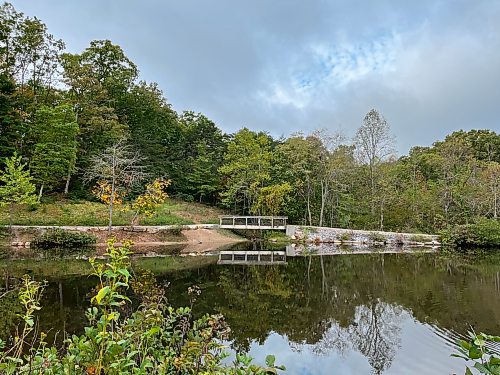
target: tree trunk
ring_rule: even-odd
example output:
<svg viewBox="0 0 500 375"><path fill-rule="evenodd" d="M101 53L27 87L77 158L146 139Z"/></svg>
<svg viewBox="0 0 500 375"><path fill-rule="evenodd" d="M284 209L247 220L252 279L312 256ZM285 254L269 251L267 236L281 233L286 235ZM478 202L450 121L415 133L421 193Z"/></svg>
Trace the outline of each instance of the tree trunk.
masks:
<svg viewBox="0 0 500 375"><path fill-rule="evenodd" d="M42 197L44 185L43 183L40 187L38 198L38 202L40 203Z"/></svg>
<svg viewBox="0 0 500 375"><path fill-rule="evenodd" d="M71 176L71 173L69 169L68 172L65 186L64 193L66 196L69 192L69 188Z"/></svg>
<svg viewBox="0 0 500 375"><path fill-rule="evenodd" d="M11 202L9 205L9 229L11 229L13 224L13 205Z"/></svg>
<svg viewBox="0 0 500 375"><path fill-rule="evenodd" d="M308 180L307 185L307 212L309 221L309 225L312 226L312 217L310 205L310 185Z"/></svg>
<svg viewBox="0 0 500 375"><path fill-rule="evenodd" d="M495 187L494 192L494 218L497 219L498 217L498 197L497 190Z"/></svg>
<svg viewBox="0 0 500 375"><path fill-rule="evenodd" d="M326 182L321 181L321 204L320 213L319 226L321 227L323 226L323 222L325 203L327 198L328 190L328 186Z"/></svg>
<svg viewBox="0 0 500 375"><path fill-rule="evenodd" d="M375 214L375 191L374 172L374 166L372 162L370 164L370 172L371 192L371 213L373 217Z"/></svg>
<svg viewBox="0 0 500 375"><path fill-rule="evenodd" d="M112 229L112 225L113 209L115 190L115 180L113 177L112 182L112 186L110 199L109 210L109 216L108 229L108 233L110 236Z"/></svg>
<svg viewBox="0 0 500 375"><path fill-rule="evenodd" d="M384 219L384 203L382 199L380 209L380 230L383 231Z"/></svg>

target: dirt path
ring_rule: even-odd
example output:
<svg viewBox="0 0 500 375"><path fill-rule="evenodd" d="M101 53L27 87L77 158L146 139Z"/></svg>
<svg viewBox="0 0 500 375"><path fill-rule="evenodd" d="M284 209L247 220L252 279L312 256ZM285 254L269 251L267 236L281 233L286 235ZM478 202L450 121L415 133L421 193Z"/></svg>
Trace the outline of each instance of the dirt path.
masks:
<svg viewBox="0 0 500 375"><path fill-rule="evenodd" d="M245 240L235 237L231 237L224 234L216 230L202 229L197 229L195 230L183 230L182 233L187 239L188 245L182 252L192 252L197 253L213 251L225 245L229 245L233 243L244 241Z"/></svg>

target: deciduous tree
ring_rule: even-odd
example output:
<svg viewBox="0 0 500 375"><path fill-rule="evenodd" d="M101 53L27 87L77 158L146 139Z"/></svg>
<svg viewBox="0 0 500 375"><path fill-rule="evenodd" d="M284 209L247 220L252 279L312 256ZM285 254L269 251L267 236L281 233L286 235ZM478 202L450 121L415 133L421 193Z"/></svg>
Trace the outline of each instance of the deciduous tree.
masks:
<svg viewBox="0 0 500 375"><path fill-rule="evenodd" d="M374 201L376 185L376 167L394 153L394 139L391 135L389 125L384 117L377 110L371 109L364 118L362 126L357 131L355 138L355 143L358 156L361 162L367 164L369 169L369 175L371 191L371 201L372 199L371 210L373 216L375 209L375 205Z"/></svg>
<svg viewBox="0 0 500 375"><path fill-rule="evenodd" d="M53 108L43 106L35 113L35 123L32 127L30 134L30 139L34 144L30 162L31 171L39 187L39 199L41 198L44 188L52 188L56 187L66 179L68 180L75 167L77 152L77 140L78 128L72 108L67 105L59 105Z"/></svg>
<svg viewBox="0 0 500 375"><path fill-rule="evenodd" d="M85 179L88 183L96 181L103 181L110 185L109 200L109 216L108 231L110 234L112 227L113 211L115 195L120 192L122 192L136 183L147 177L143 163L143 157L128 144L123 140L109 147L101 153L96 155L91 158L91 166L86 170Z"/></svg>

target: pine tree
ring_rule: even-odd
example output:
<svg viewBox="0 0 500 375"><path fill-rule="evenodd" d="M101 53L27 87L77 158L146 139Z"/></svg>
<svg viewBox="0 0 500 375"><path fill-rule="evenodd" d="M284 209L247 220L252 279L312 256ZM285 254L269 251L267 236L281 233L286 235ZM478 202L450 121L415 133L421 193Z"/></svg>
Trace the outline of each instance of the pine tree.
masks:
<svg viewBox="0 0 500 375"><path fill-rule="evenodd" d="M32 178L28 170L24 170L26 165L21 162L21 157L15 153L12 157L6 160L6 164L5 171L0 172L0 183L2 184L0 187L0 206L9 206L9 221L11 227L12 225L12 220L13 204L32 204L36 203L35 186L32 182Z"/></svg>

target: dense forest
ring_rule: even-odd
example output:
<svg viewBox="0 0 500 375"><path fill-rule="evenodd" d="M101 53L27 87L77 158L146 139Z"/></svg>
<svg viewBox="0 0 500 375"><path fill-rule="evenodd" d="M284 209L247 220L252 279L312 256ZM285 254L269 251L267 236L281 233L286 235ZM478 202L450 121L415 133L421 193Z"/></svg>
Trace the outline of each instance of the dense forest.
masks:
<svg viewBox="0 0 500 375"><path fill-rule="evenodd" d="M269 134L244 128L233 134L224 134L213 121L202 114L191 111L180 113L174 111L157 84L140 81L139 70L119 46L108 40L95 40L79 54L65 53L65 43L50 34L42 20L26 16L5 2L0 9L0 159L5 160L19 154L29 170L41 200L48 195L66 195L68 199L93 199L92 190L98 179L87 179L87 172L99 157L118 144L141 154L136 160L141 173L136 184L128 189L128 195L138 194L145 183L159 177L170 180L169 196L225 207L230 212L287 215L291 222L313 225L388 230L433 232L459 224L466 224L484 217L498 219L500 200L500 134L490 130L457 131L428 147L413 147L406 156L396 157L394 140L388 123L376 109L361 115L355 137L351 139L328 129L276 139Z"/></svg>

